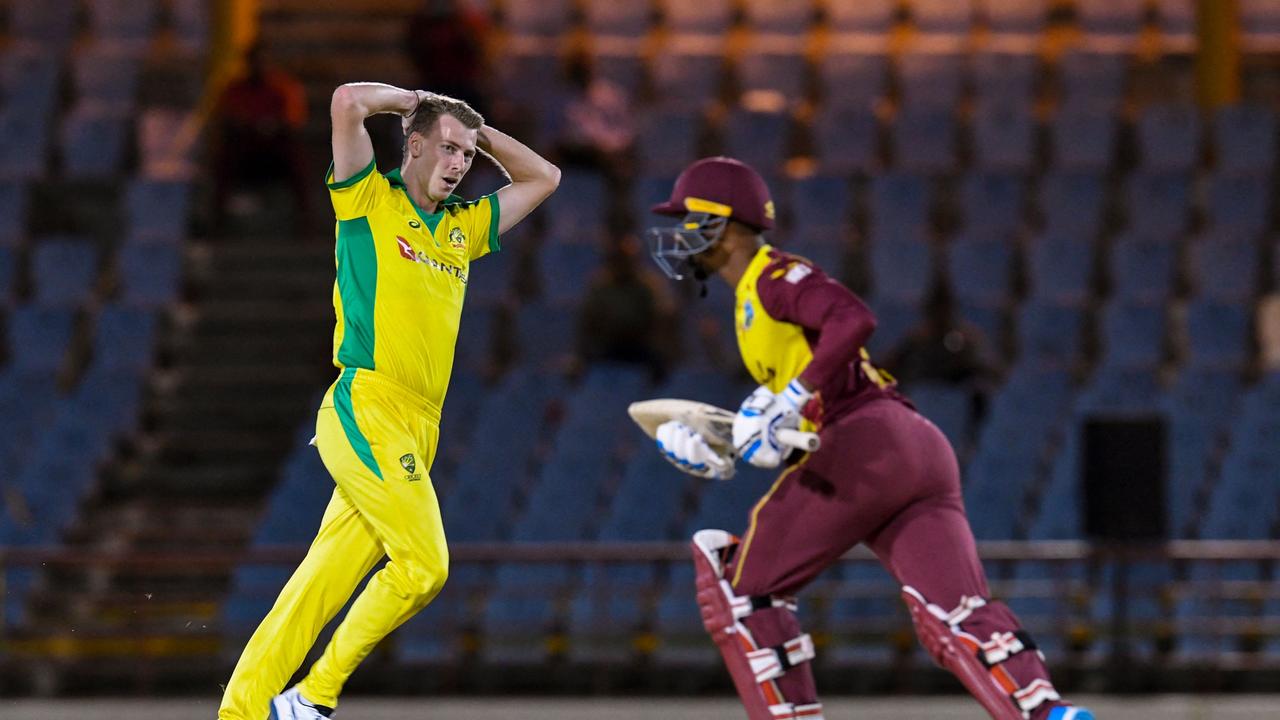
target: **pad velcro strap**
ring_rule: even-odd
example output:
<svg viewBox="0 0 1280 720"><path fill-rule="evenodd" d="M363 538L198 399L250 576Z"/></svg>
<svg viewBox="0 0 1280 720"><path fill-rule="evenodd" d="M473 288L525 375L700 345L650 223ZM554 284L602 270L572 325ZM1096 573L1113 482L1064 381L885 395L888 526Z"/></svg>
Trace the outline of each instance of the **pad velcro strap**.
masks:
<svg viewBox="0 0 1280 720"><path fill-rule="evenodd" d="M1012 632L993 633L990 640L980 643L977 655L979 659L988 668L1004 662L1016 654L1030 650L1036 650L1038 646L1025 630L1020 629Z"/></svg>
<svg viewBox="0 0 1280 720"><path fill-rule="evenodd" d="M1060 696L1049 681L1038 677L1025 687L1014 692L1013 697L1019 708L1028 713L1032 711L1045 702L1060 700Z"/></svg>
<svg viewBox="0 0 1280 720"><path fill-rule="evenodd" d="M748 652L747 657L757 682L762 683L775 679L797 664L811 660L816 656L811 636L805 633L781 645Z"/></svg>
<svg viewBox="0 0 1280 720"><path fill-rule="evenodd" d="M818 703L799 705L794 705L790 703L780 703L769 707L774 720L824 720L822 712L822 705Z"/></svg>
<svg viewBox="0 0 1280 720"><path fill-rule="evenodd" d="M758 610L770 608L783 608L795 612L798 608L794 598L766 596L740 596L735 594L731 585L727 580L720 580L721 587L728 601L735 620L741 620Z"/></svg>

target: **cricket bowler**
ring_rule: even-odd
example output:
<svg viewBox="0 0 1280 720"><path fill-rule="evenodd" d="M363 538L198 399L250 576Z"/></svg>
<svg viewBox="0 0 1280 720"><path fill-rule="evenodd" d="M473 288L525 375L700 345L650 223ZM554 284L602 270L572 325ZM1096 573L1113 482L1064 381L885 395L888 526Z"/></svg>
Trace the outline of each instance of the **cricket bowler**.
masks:
<svg viewBox="0 0 1280 720"><path fill-rule="evenodd" d="M336 217L336 280L332 297L336 315L333 362L340 372L318 410L315 445L336 486L310 549L245 648L227 686L219 713L220 720L313 720L331 715L345 681L380 640L432 601L448 575L448 551L430 471L438 449L440 415L453 364L461 312L472 261L500 249L499 237L545 200L559 186L560 170L518 141L491 127L467 103L437 94L374 83L352 83L337 88L331 101L333 161L326 180ZM405 135L402 166L384 175L378 173L365 119L379 113L400 114ZM488 156L509 176L510 184L470 202L453 194L479 152ZM278 695L305 658L321 630L347 602L361 580L386 556L387 560L355 600L320 657L298 685Z"/></svg>
<svg viewBox="0 0 1280 720"><path fill-rule="evenodd" d="M743 401L732 424L732 441L738 457L760 468L787 466L752 510L742 539L722 530L701 530L693 538L697 599L706 628L718 646L751 720L822 720L812 669L814 645L797 620L795 595L853 546L865 542L899 583L919 640L938 664L953 673L995 720L1094 720L1091 712L1064 702L1054 688L1035 642L1004 603L992 600L963 505L957 461L947 438L895 390L892 378L874 366L864 348L877 322L858 297L809 261L770 247L761 234L774 228L774 206L764 181L751 167L731 158L717 157L695 161L677 178L669 200L652 210L681 220L675 226L650 229L648 236L654 260L671 278L718 276L735 289L735 330L742 358L759 387ZM734 457L716 453L694 429L674 419L657 428L658 450L681 470L697 476L724 479L732 475ZM789 453L775 435L782 428L817 431L822 444L813 453Z"/></svg>

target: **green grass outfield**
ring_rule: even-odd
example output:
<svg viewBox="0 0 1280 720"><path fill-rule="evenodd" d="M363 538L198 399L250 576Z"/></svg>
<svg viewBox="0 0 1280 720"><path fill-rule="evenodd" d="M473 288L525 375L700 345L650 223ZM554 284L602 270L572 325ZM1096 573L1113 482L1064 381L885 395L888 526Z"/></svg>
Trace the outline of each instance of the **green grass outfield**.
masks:
<svg viewBox="0 0 1280 720"><path fill-rule="evenodd" d="M614 699L543 699L510 698L490 699L459 698L364 699L353 696L344 702L334 720L485 720L497 718L527 720L744 720L744 714L735 702L725 699L695 699L642 697ZM0 717L11 720L212 720L216 717L217 698L146 700L17 700L0 698ZM1101 720L1255 720L1276 716L1280 696L1166 696L1127 698L1091 696L1076 699L1094 709ZM828 720L982 720L986 717L972 701L965 697L920 699L906 698L839 698L828 701L825 714Z"/></svg>

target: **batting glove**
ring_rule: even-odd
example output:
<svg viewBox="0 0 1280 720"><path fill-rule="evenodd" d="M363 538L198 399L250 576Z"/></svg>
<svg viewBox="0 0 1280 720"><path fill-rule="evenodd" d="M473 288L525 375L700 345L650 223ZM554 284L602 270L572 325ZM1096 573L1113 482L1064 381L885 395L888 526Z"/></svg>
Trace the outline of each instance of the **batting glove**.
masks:
<svg viewBox="0 0 1280 720"><path fill-rule="evenodd" d="M785 428L798 428L801 410L813 395L794 379L782 392L776 395L762 385L743 401L734 420L732 432L733 444L740 457L756 467L776 468L790 449L781 446L776 437L777 430Z"/></svg>
<svg viewBox="0 0 1280 720"><path fill-rule="evenodd" d="M709 446L701 434L682 422L673 420L664 423L657 428L656 441L658 449L666 459L683 472L699 477L721 480L731 479L735 469L732 459L721 456Z"/></svg>

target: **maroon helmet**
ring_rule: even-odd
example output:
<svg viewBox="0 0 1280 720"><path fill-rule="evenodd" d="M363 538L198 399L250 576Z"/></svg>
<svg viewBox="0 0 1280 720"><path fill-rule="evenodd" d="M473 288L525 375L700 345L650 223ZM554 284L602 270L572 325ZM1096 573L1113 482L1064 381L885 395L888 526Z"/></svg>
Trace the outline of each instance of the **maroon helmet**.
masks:
<svg viewBox="0 0 1280 720"><path fill-rule="evenodd" d="M765 182L754 169L739 160L721 156L701 159L687 167L676 180L669 200L652 208L653 213L683 218L683 223L673 227L651 228L647 234L653 258L669 277L680 280L690 268L689 259L714 245L721 237L728 220L732 219L760 231L773 229L775 214L774 205Z"/></svg>

